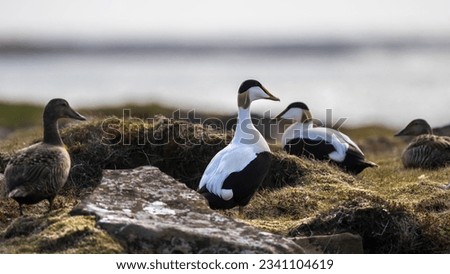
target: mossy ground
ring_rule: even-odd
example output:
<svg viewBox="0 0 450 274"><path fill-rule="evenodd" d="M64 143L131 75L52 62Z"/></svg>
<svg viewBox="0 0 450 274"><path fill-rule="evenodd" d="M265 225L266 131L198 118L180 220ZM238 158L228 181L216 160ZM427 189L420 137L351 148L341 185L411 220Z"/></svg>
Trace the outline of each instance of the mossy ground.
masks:
<svg viewBox="0 0 450 274"><path fill-rule="evenodd" d="M435 170L409 170L402 167L399 157L405 143L392 137L393 131L378 126L345 131L365 150L368 159L377 163L381 167L366 170L355 178L326 163L310 161L287 155L275 145L272 168L261 189L245 209L243 216L239 216L237 210L224 210L223 214L235 217L261 229L288 236L350 232L363 235L365 252L371 253L450 253L450 191L441 187L449 183L450 168ZM183 121L177 121L157 116L153 123L144 123L136 119L124 121L115 117L106 117L72 125L62 130L63 139L71 154L73 165L69 181L58 201L60 223L63 228L68 222L79 222L65 212L69 208L100 182L102 168L130 168L149 164L154 165L194 189L211 158L231 140L231 134ZM9 238L4 236L21 228L29 217L18 218L16 204L8 198L0 201L0 226L2 246L17 246L16 249L0 250L6 252L86 252L82 247L84 232L74 233L80 236L80 249L71 247L79 240L68 240L67 248L53 249L44 231L51 233L51 224L30 234ZM35 137L24 139L17 135L1 143L0 167L4 166L7 157L13 150L25 146L23 139L28 143L38 141ZM27 208L26 214L38 223L51 217L45 214L47 204L43 203ZM41 241L39 248L27 247L25 242ZM90 220L82 220L88 222L89 231L97 229ZM106 252L122 252L118 248L105 248ZM109 247L111 239L105 236Z"/></svg>
<svg viewBox="0 0 450 274"><path fill-rule="evenodd" d="M68 205L64 205L62 209L55 210L48 214L36 213L30 214L24 217L16 218L0 235L0 253L64 253L87 254L116 253L123 253L124 249L112 238L104 231L96 227L95 222L95 218L90 216L70 216Z"/></svg>

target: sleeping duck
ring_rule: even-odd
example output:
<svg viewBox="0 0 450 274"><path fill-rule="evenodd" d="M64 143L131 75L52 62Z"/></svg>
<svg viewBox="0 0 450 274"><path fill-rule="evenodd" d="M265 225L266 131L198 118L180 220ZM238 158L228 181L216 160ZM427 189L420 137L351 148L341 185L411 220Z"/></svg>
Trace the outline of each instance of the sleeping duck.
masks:
<svg viewBox="0 0 450 274"><path fill-rule="evenodd" d="M347 172L354 174L358 174L368 167L377 167L375 163L366 160L364 154L358 146L346 135L336 130L330 128L314 126L311 112L305 103L301 102L296 102L291 104L281 113L275 119L291 119L295 121L284 133L282 137L282 146L284 150L291 154L312 159L330 161L334 163Z"/></svg>
<svg viewBox="0 0 450 274"><path fill-rule="evenodd" d="M421 168L432 169L447 166L450 162L450 137L434 135L430 126L424 119L416 119L409 123L406 128L394 135L397 136L416 136L408 145L403 152L401 157L404 168Z"/></svg>

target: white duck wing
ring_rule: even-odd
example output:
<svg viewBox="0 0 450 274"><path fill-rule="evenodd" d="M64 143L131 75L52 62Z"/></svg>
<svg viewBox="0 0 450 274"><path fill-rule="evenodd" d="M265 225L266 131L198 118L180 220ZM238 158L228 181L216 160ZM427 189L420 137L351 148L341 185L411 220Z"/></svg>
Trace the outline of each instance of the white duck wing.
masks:
<svg viewBox="0 0 450 274"><path fill-rule="evenodd" d="M205 185L208 191L220 197L225 200L231 199L229 191L223 191L222 187L225 180L231 173L243 170L251 161L255 159L257 155L252 146L238 146L231 144L216 154L208 165L200 181L198 189L202 189Z"/></svg>
<svg viewBox="0 0 450 274"><path fill-rule="evenodd" d="M359 152L363 155L365 155L364 154L357 144L352 140L351 141L350 137L343 133L335 130L332 130L336 132L336 136L339 138L342 138L343 141L346 142L352 146Z"/></svg>
<svg viewBox="0 0 450 274"><path fill-rule="evenodd" d="M307 132L305 130L303 133L303 138L319 141L323 140L327 143L333 145L335 151L329 154L330 159L339 162L344 161L349 145L341 135L341 133L333 129L321 127L315 127L313 128L309 128Z"/></svg>

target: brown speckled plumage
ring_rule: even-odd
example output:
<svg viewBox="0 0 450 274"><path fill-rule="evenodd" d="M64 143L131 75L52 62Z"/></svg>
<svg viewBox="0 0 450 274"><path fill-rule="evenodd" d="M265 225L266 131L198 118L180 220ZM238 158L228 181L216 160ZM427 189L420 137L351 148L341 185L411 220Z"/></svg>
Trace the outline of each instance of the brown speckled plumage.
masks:
<svg viewBox="0 0 450 274"><path fill-rule="evenodd" d="M432 169L446 166L450 164L450 137L433 135L431 128L425 120L421 119L417 119L408 124L408 126L404 129L395 135L398 136L418 136L412 140L402 153L402 161L405 168L421 168Z"/></svg>
<svg viewBox="0 0 450 274"><path fill-rule="evenodd" d="M53 200L57 194L64 185L68 177L71 163L69 154L63 144L59 135L57 123L59 118L69 118L81 120L85 120L85 118L73 110L64 99L53 99L47 105L44 111L44 138L43 142L32 145L17 152L10 160L5 170L5 174L6 190L9 197L17 201L20 207L20 212L22 215L22 204L34 204L44 200L49 200L49 211L51 210Z"/></svg>

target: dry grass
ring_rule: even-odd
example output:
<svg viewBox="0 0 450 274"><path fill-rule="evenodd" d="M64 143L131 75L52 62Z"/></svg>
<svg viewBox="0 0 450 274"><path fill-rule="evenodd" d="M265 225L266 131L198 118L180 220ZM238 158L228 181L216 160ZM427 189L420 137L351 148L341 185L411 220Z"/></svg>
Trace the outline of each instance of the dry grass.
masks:
<svg viewBox="0 0 450 274"><path fill-rule="evenodd" d="M369 253L437 253L450 252L450 191L439 187L448 183L450 176L450 168L435 170L405 170L398 159L404 143L389 136L393 132L379 127L345 131L356 140L367 153L367 158L379 164L379 168L366 170L355 178L326 163L309 161L288 155L275 147L270 174L259 191L245 209L244 216L238 216L237 210L223 211L226 215L242 218L245 222L265 230L284 235L332 234L342 232L353 232L363 236L365 251ZM107 121L94 119L89 122L75 124L62 130L62 135L72 157L73 166L67 186L59 198L61 210L70 207L100 182L102 168L130 168L149 164L154 165L194 189L211 158L230 141L231 137L205 127L184 121L175 121L160 116L151 124L132 119L124 121L110 116ZM17 206L9 200L0 200L0 209L4 218L0 220L0 229L8 226L16 217ZM25 145L17 139L3 142L0 147L4 154L0 156L0 167L6 163L8 153ZM40 217L46 205L42 203L27 210ZM28 249L17 249L19 253ZM37 141L32 138L29 142Z"/></svg>
<svg viewBox="0 0 450 274"><path fill-rule="evenodd" d="M244 220L253 225L277 233L293 236L299 235L330 234L345 232L359 233L363 238L365 251L371 253L450 253L450 191L441 187L449 183L450 175L450 167L432 171L403 169L399 157L404 145L401 141L385 136L379 137L385 139L391 144L367 154L368 159L378 163L381 167L366 170L356 177L350 177L337 170L331 171L322 164L314 163L306 169L301 184L293 187L276 190L262 190L245 210ZM365 143L378 137L370 136L366 139L361 136L359 142ZM226 213L237 217L236 211Z"/></svg>
<svg viewBox="0 0 450 274"><path fill-rule="evenodd" d="M67 208L54 211L50 214L32 215L15 219L0 235L0 253L62 253L85 254L116 253L123 253L124 251L118 242L112 238L104 231L96 227L94 217L86 216L70 216Z"/></svg>

